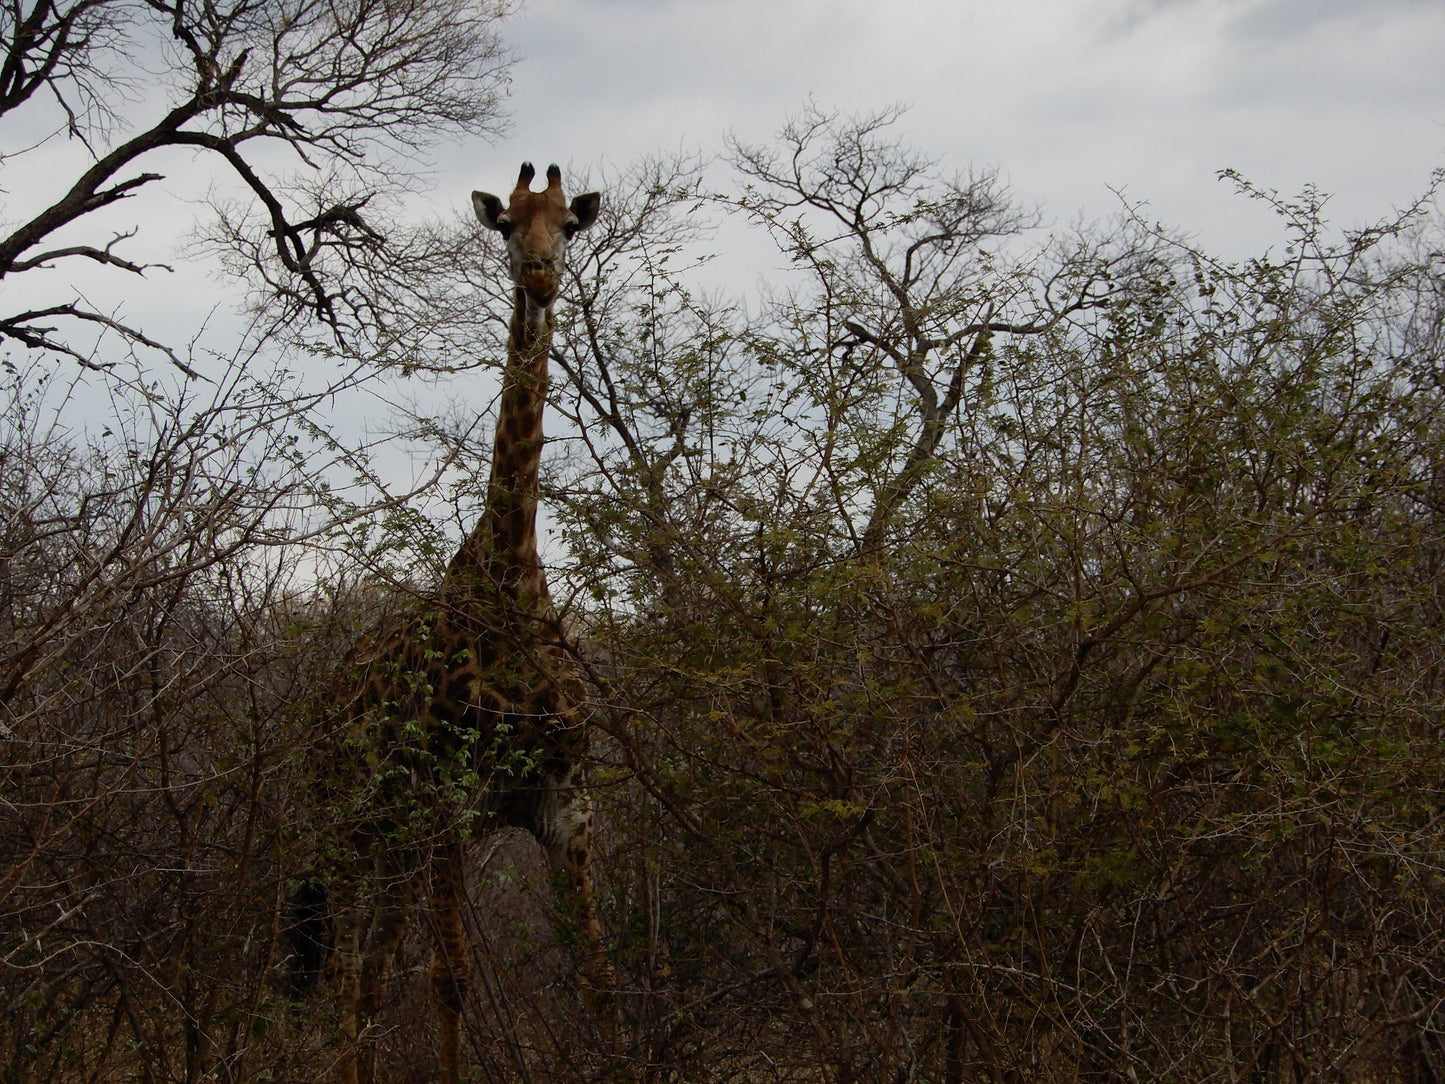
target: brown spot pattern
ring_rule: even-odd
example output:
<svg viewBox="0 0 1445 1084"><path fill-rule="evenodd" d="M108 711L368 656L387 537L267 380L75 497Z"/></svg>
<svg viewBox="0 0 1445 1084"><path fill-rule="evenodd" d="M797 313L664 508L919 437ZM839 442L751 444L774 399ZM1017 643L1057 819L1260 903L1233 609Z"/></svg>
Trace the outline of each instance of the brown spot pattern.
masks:
<svg viewBox="0 0 1445 1084"><path fill-rule="evenodd" d="M558 167L549 167L544 191L530 191L535 169L524 163L506 208L485 192L472 196L480 219L507 239L515 299L485 508L479 522L453 557L436 598L380 625L356 643L340 667L341 683L330 698L347 737L338 773L360 797L347 826L346 861L338 873L337 988L348 1009L337 1076L346 1084L372 1080L375 1066L366 1038L386 987L386 968L420 898L428 898L437 931L432 976L438 1015L438 1079L448 1084L462 1080L460 1020L470 977L470 952L461 916L468 839L487 824L519 826L536 836L572 897L569 908L587 942L582 980L603 1035L613 1044L612 978L595 909L590 853L591 820L582 772L588 738L585 693L549 597L535 537L538 486L553 318L566 240L596 218L598 202L595 192L566 203Z"/></svg>

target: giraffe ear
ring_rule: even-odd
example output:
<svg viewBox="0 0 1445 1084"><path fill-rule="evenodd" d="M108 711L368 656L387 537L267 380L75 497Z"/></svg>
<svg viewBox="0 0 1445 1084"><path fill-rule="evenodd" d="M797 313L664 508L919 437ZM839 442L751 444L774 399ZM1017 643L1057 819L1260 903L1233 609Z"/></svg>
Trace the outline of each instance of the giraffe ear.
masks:
<svg viewBox="0 0 1445 1084"><path fill-rule="evenodd" d="M502 203L494 194L474 190L472 194L472 203L477 217L482 224L491 230L501 230L502 226L500 220L504 210Z"/></svg>
<svg viewBox="0 0 1445 1084"><path fill-rule="evenodd" d="M586 229L594 223L598 215L600 204L600 193L594 192L576 196L570 203L570 212L578 219L574 232Z"/></svg>

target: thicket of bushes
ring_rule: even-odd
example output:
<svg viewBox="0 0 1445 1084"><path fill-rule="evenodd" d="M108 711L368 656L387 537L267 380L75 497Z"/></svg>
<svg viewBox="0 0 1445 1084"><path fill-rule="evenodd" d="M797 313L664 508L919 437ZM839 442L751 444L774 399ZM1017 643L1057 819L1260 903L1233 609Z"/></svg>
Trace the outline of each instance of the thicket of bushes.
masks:
<svg viewBox="0 0 1445 1084"><path fill-rule="evenodd" d="M1441 532L1445 517L1440 224L1432 202L1370 230L1338 235L1322 223L1318 197L1272 198L1285 238L1257 259L1228 265L1131 220L1040 244L988 174L950 177L890 138L887 115L850 120L809 113L767 147L734 147L737 199L703 196L683 164L651 163L607 182L604 222L577 240L555 355L556 439L547 456L555 587L594 693L602 888L633 1057L646 1079L699 1081L1352 1080L1431 1084L1445 1078ZM117 387L109 433L66 433L53 379L10 356L0 441L0 719L14 736L0 748L0 1080L314 1080L330 1057L328 1006L299 999L285 978L285 905L319 824L306 791L307 732L287 721L382 598L379 581L422 590L447 549L431 526L443 483L356 519L319 463L339 450L287 384L240 373L206 402ZM581 1079L597 1061L565 955L546 928L547 880L525 840L479 843L471 893L482 974L467 1019L479 1079ZM794 268L751 311L688 288L699 205L770 231ZM398 1079L426 1079L425 928L407 941L385 1058ZM426 429L464 469L459 520L475 511L489 426Z"/></svg>

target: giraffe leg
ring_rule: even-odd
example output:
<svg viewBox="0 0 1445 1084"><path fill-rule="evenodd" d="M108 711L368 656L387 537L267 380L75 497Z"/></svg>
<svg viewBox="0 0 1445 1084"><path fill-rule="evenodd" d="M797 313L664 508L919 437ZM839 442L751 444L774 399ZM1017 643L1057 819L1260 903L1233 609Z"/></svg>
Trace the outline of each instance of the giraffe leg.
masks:
<svg viewBox="0 0 1445 1084"><path fill-rule="evenodd" d="M331 955L328 962L329 984L333 989L339 1016L340 1047L335 1067L337 1084L359 1084L358 1045L359 1041L361 952L362 917L360 908L356 901L348 898L336 910L334 917L334 937Z"/></svg>
<svg viewBox="0 0 1445 1084"><path fill-rule="evenodd" d="M565 778L550 783L540 799L533 831L546 851L558 885L567 920L574 922L582 937L584 958L581 966L582 994L609 1054L620 1054L616 1023L616 977L606 950L600 921L597 914L591 858L592 838L592 807L582 781L580 769L574 768Z"/></svg>
<svg viewBox="0 0 1445 1084"><path fill-rule="evenodd" d="M460 1084L462 1073L461 1037L461 1016L471 979L471 963L468 939L465 930L462 910L465 870L465 845L458 840L443 846L433 867L431 893L433 910L437 926L437 946L434 956L431 976L438 1017L437 1053L439 1084Z"/></svg>
<svg viewBox="0 0 1445 1084"><path fill-rule="evenodd" d="M379 881L369 925L359 958L360 974L356 989L355 1023L359 1052L358 1084L370 1084L374 1081L377 1050L376 1020L389 986L392 968L397 949L408 928L415 906L417 875L401 863L383 858L378 864Z"/></svg>

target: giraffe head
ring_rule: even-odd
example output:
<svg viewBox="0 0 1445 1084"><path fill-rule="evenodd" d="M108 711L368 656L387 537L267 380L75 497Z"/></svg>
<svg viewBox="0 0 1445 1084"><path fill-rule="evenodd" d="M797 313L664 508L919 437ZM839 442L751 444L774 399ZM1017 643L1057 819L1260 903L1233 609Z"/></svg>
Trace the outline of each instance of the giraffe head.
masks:
<svg viewBox="0 0 1445 1084"><path fill-rule="evenodd" d="M601 196L595 192L576 196L569 205L563 193L560 168L555 164L548 167L546 189L534 193L530 186L536 171L530 162L524 162L516 186L505 207L499 198L487 192L472 192L474 210L483 225L500 233L506 243L510 273L513 283L525 295L529 316L540 316L550 309L560 289L567 242L578 232L588 227L596 220Z"/></svg>

